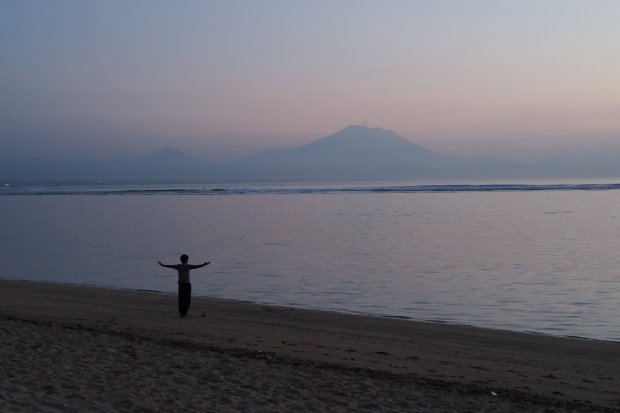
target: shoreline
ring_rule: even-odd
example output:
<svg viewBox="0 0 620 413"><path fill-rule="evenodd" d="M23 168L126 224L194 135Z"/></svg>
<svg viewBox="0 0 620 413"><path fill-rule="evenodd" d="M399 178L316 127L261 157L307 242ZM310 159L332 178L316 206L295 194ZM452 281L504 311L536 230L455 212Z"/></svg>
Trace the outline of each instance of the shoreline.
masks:
<svg viewBox="0 0 620 413"><path fill-rule="evenodd" d="M265 302L196 294L192 292L192 300L199 299L265 306L284 309L291 308L298 310L304 310L340 314L352 316L368 317L382 319L394 319L408 321L415 323L425 323L452 326L458 326L469 327L501 332L537 335L548 337L553 337L584 340L607 343L616 343L620 344L620 340L616 340L588 337L576 335L564 335L538 331L510 329L499 327L491 327L472 324L430 319L419 319L402 315L395 315L354 311L349 311L338 309L324 309L305 306L293 303L285 304L276 304ZM177 292L173 292L145 289L139 289L97 285L95 284L85 284L54 281L43 281L23 279L16 279L2 278L0 275L0 285L4 282L16 282L90 288L115 291L130 292L153 294L159 294L176 298Z"/></svg>
<svg viewBox="0 0 620 413"><path fill-rule="evenodd" d="M277 306L215 298L193 297L189 316L181 320L176 311L176 294L28 281L0 280L0 321L16 330L51 331L58 335L89 334L102 342L120 340L163 346L192 353L211 354L211 358L232 358L231 363L243 367L256 362L278 364L292 369L292 375L311 369L306 385L316 376L346 374L369 380L387 380L392 387L399 382L422 387L421 393L456 392L461 399L473 398L475 403L529 403L558 409L620 411L619 375L620 369L620 343L584 338L561 337L535 333L522 333L446 323L437 323L385 316L359 315ZM14 376L12 385L20 384L20 376ZM58 338L63 346L72 345ZM267 367L267 374L276 368ZM8 340L13 332L7 330ZM153 358L155 364L164 362ZM308 392L306 399L314 397Z"/></svg>

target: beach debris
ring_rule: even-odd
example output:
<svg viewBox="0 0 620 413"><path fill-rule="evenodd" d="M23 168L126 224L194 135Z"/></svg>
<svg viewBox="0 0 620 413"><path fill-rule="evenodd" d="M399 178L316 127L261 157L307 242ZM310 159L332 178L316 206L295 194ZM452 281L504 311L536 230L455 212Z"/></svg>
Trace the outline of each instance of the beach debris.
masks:
<svg viewBox="0 0 620 413"><path fill-rule="evenodd" d="M498 396L498 393L494 392L495 391L490 391L490 395L494 396Z"/></svg>
<svg viewBox="0 0 620 413"><path fill-rule="evenodd" d="M599 375L598 378L602 380L608 380L612 381L614 380L613 377L604 377Z"/></svg>

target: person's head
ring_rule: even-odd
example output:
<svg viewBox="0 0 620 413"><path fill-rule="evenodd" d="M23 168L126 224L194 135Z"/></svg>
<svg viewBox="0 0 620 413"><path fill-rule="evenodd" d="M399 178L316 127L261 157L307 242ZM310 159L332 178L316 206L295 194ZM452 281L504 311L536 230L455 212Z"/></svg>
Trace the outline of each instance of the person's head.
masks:
<svg viewBox="0 0 620 413"><path fill-rule="evenodd" d="M180 261L185 264L186 263L188 262L188 255L184 254L180 256Z"/></svg>

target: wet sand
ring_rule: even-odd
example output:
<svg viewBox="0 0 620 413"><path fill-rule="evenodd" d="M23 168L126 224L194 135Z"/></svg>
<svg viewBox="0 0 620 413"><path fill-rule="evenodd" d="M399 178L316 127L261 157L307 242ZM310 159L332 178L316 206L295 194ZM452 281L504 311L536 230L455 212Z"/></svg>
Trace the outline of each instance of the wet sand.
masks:
<svg viewBox="0 0 620 413"><path fill-rule="evenodd" d="M471 327L296 309L225 300L193 298L188 317L178 318L175 295L55 284L0 280L0 411L297 411L484 412L620 411L620 343L509 332Z"/></svg>

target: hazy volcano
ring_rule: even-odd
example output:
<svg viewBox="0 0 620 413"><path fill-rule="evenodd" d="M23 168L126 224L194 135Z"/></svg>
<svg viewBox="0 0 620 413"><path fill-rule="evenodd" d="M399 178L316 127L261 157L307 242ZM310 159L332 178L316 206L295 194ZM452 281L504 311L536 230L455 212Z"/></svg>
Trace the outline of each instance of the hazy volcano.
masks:
<svg viewBox="0 0 620 413"><path fill-rule="evenodd" d="M254 175L262 176L266 179L274 179L278 175L287 179L318 180L374 180L401 179L405 177L413 177L421 173L426 175L452 164L455 160L447 156L437 153L404 139L390 130L354 125L345 128L334 134L296 148L265 151L247 160L241 165L243 169L252 170Z"/></svg>

